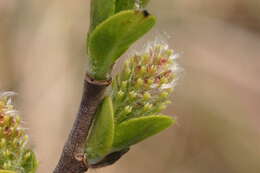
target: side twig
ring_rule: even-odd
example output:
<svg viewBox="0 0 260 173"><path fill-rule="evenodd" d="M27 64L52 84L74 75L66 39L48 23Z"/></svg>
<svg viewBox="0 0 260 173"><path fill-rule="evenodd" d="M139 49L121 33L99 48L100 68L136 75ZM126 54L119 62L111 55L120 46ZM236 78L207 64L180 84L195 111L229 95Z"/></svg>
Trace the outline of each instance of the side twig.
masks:
<svg viewBox="0 0 260 173"><path fill-rule="evenodd" d="M85 143L87 137L89 132L94 115L99 104L103 98L105 90L110 83L110 81L97 81L86 75L84 83L84 87L82 99L80 106L79 111L73 125L72 129L65 145L62 152L59 162L53 173L83 173L87 171L89 167L86 161L84 153Z"/></svg>

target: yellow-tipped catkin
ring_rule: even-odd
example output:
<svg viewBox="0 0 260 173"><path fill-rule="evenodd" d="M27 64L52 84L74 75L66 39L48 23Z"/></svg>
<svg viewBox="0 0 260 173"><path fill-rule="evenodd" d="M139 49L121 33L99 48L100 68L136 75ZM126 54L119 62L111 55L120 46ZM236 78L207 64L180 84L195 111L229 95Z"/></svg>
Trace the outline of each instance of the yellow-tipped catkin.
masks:
<svg viewBox="0 0 260 173"><path fill-rule="evenodd" d="M157 43L149 45L149 46L144 53L137 54L127 60L125 66L128 70L125 69L118 75L114 78L112 92L113 90L113 95L115 114L117 121L121 122L122 121L134 117L156 114L165 109L168 104L170 104L169 98L177 81L179 69L178 65L175 60L176 55L175 55L173 50L169 49L167 44L155 44ZM125 95L122 100L118 93L120 90L124 90ZM131 111L126 113L126 108L131 107ZM125 75L127 70L128 75Z"/></svg>
<svg viewBox="0 0 260 173"><path fill-rule="evenodd" d="M27 146L28 141L28 137L25 133L25 129L21 127L21 119L14 107L12 103L12 96L15 94L11 92L0 92L0 170L6 170L13 171L17 173L34 173L36 169L37 165L37 161L34 154Z"/></svg>

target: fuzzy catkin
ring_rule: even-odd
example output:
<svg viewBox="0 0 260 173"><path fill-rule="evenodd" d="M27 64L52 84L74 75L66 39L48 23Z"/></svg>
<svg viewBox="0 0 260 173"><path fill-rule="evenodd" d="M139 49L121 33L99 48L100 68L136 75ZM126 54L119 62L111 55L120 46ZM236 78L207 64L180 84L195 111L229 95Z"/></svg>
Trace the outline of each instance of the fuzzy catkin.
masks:
<svg viewBox="0 0 260 173"><path fill-rule="evenodd" d="M172 49L169 49L167 44L154 43L148 46L145 52L143 53L136 54L125 62L123 70L120 74L115 77L112 84L113 98L114 108L116 117L116 121L121 122L128 119L135 117L144 116L158 113L165 109L167 105L171 103L170 98L169 100L170 95L173 91L175 85L178 78L179 67L176 61L176 55Z"/></svg>
<svg viewBox="0 0 260 173"><path fill-rule="evenodd" d="M25 132L25 129L21 125L21 118L17 110L16 111L12 102L12 96L16 93L10 92L0 92L0 173L3 170L8 170L13 171L17 173L34 173L36 169L37 165L37 161L33 152L29 149L27 145L28 141L28 137Z"/></svg>

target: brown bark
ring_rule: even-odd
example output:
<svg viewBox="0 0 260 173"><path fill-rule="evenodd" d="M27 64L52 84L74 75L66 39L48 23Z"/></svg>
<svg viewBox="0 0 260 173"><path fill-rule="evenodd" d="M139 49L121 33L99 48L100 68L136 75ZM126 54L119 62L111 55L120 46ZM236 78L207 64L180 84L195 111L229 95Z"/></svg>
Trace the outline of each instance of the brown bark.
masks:
<svg viewBox="0 0 260 173"><path fill-rule="evenodd" d="M87 171L89 167L85 158L84 151L86 139L88 135L94 115L98 106L102 100L104 95L105 90L110 83L110 81L97 81L93 79L86 75L86 78L84 82L84 87L83 94L80 106L79 111L73 125L72 129L63 149L59 162L53 173L83 173Z"/></svg>

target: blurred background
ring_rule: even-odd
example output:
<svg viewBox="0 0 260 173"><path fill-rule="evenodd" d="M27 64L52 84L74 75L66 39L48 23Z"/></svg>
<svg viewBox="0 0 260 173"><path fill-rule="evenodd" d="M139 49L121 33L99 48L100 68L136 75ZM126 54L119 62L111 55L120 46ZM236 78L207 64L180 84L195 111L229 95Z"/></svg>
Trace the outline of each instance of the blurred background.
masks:
<svg viewBox="0 0 260 173"><path fill-rule="evenodd" d="M89 171L95 173L231 173L260 173L260 79L260 0L167 0L157 1L153 0L148 7L149 11L157 16L158 22L154 30L147 35L133 47L139 49L145 43L154 39L156 35L169 35L168 42L180 55L179 61L184 71L172 98L173 103L164 113L174 115L179 119L177 125L142 143L137 145L116 164L110 167ZM89 0L0 0L0 90L12 90L19 93L16 102L29 130L32 145L36 150L40 164L39 173L51 172L57 163L62 147L70 129L80 101L84 73L86 69L85 42L88 28L89 8ZM130 48L129 55L134 50Z"/></svg>

